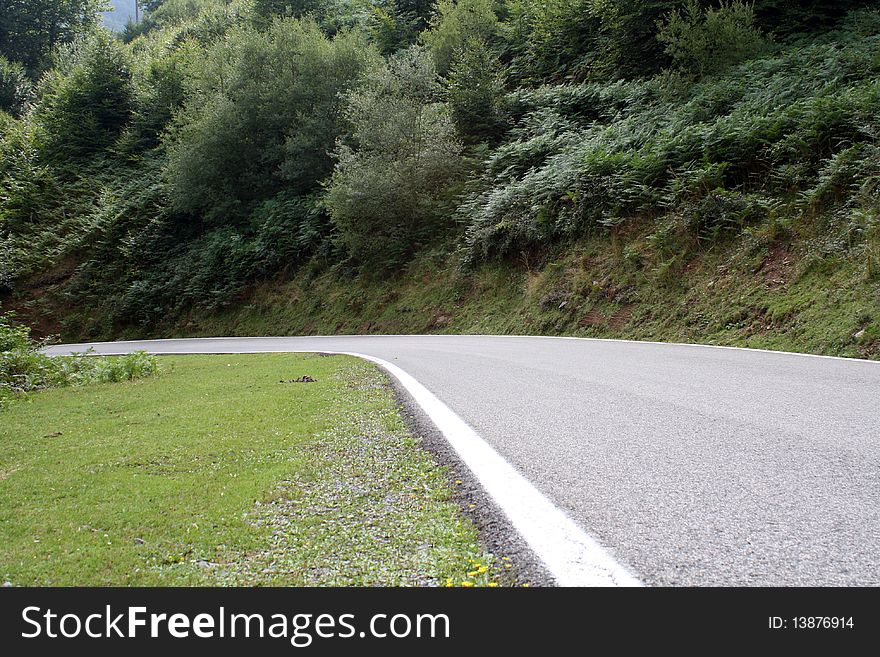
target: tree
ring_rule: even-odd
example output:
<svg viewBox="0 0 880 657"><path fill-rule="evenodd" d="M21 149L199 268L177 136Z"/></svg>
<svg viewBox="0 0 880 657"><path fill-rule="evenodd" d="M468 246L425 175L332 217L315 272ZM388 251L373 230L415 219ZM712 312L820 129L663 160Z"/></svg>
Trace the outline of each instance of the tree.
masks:
<svg viewBox="0 0 880 657"><path fill-rule="evenodd" d="M458 51L469 41L477 41L488 44L497 38L500 27L494 8L494 0L440 0L429 30L423 33L422 38L432 54L439 75L446 75Z"/></svg>
<svg viewBox="0 0 880 657"><path fill-rule="evenodd" d="M403 15L407 15L413 18L419 31L424 30L428 23L430 17L434 10L436 0L394 0L394 4L398 13Z"/></svg>
<svg viewBox="0 0 880 657"><path fill-rule="evenodd" d="M674 10L667 18L659 23L658 40L665 45L666 52L672 59L674 67L679 71L700 77L718 72L730 66L757 55L766 49L767 42L763 34L755 25L755 19L752 6L738 0L722 2L720 6L702 9L697 0L689 0L683 11Z"/></svg>
<svg viewBox="0 0 880 657"><path fill-rule="evenodd" d="M274 16L283 16L302 17L306 15L317 11L321 9L327 4L327 0L252 0L252 7L255 14L265 19L270 19Z"/></svg>
<svg viewBox="0 0 880 657"><path fill-rule="evenodd" d="M485 43L477 39L469 41L456 51L448 77L448 98L452 115L459 132L470 143L486 142L494 145L499 140L505 129L504 99L505 95L503 73L498 60Z"/></svg>
<svg viewBox="0 0 880 657"><path fill-rule="evenodd" d="M40 127L39 146L45 158L59 161L87 156L108 148L118 137L131 118L133 107L133 92L127 50L108 34L99 33L87 41L68 45L61 52L58 66L42 80L36 91L37 99L34 110L34 118Z"/></svg>
<svg viewBox="0 0 880 657"><path fill-rule="evenodd" d="M651 76L662 70L668 63L668 58L661 43L656 38L657 22L684 4L684 0L601 0L593 4L601 23L597 40L598 52L593 68L593 77L599 79L632 79Z"/></svg>
<svg viewBox="0 0 880 657"><path fill-rule="evenodd" d="M401 264L448 224L452 211L450 204L465 170L465 161L447 105L441 101L442 90L429 54L423 48L413 47L398 53L363 79L363 85L347 96L346 115L352 126L353 146L341 142L337 150L337 163L327 193L325 203L346 247L358 262L379 270Z"/></svg>
<svg viewBox="0 0 880 657"><path fill-rule="evenodd" d="M522 78L592 80L630 79L649 76L660 71L667 61L662 46L656 39L656 24L658 20L682 4L683 0L510 0L511 14L507 22L507 29L516 75Z"/></svg>
<svg viewBox="0 0 880 657"><path fill-rule="evenodd" d="M18 116L24 108L24 104L30 92L31 84L22 65L16 62L10 62L0 54L0 110Z"/></svg>
<svg viewBox="0 0 880 657"><path fill-rule="evenodd" d="M195 214L215 223L234 223L244 220L258 203L283 190L295 194L308 194L332 171L333 163L329 154L342 131L341 96L353 87L364 69L379 56L357 32L342 32L332 39L323 34L314 19L279 19L264 33L248 27L234 30L207 51L190 74L191 99L177 117L176 129L170 141L168 176L174 183L173 203L179 211Z"/></svg>
<svg viewBox="0 0 880 657"><path fill-rule="evenodd" d="M399 12L393 2L378 2L371 6L367 26L372 41L383 54L387 55L415 43L419 33L420 20L410 14Z"/></svg>
<svg viewBox="0 0 880 657"><path fill-rule="evenodd" d="M162 133L170 123L174 115L183 105L186 95L186 73L188 69L188 62L197 57L198 45L193 41L187 41L174 49L162 48L146 57L142 57L135 68L133 77L135 92L135 98L132 119L120 145L127 151L132 152L151 148L159 144Z"/></svg>
<svg viewBox="0 0 880 657"><path fill-rule="evenodd" d="M752 4L757 24L766 32L783 37L792 36L801 33L814 33L829 29L837 24L848 12L869 7L872 3L864 0L755 0Z"/></svg>
<svg viewBox="0 0 880 657"><path fill-rule="evenodd" d="M51 54L58 45L71 42L77 37L88 33L98 24L99 12L108 9L106 0L4 0L0 7L0 53L11 61L21 62L32 76L37 76L46 68Z"/></svg>

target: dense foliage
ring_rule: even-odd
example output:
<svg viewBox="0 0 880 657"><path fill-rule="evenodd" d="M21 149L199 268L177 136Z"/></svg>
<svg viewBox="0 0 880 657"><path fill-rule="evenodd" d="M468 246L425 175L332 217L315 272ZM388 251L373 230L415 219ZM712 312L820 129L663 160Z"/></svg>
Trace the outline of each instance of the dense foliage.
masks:
<svg viewBox="0 0 880 657"><path fill-rule="evenodd" d="M0 53L11 61L18 62L33 74L38 74L50 65L53 50L60 45L71 42L81 35L92 32L98 23L98 12L107 6L106 0L5 0L0 7Z"/></svg>
<svg viewBox="0 0 880 657"><path fill-rule="evenodd" d="M830 237L823 243L864 254L868 275L877 275L880 103L880 13L861 2L690 0L153 0L143 21L116 36L96 27L97 0L5 2L0 13L0 295L17 300L49 285L62 302L89 314L91 331L107 335L124 326L153 326L195 310L233 305L248 286L304 268L387 275L427 249L439 250L471 266L560 245L591 233L617 234L634 220L655 222L652 240L674 258L767 222L786 232L816 218Z"/></svg>
<svg viewBox="0 0 880 657"><path fill-rule="evenodd" d="M519 93L520 119L509 141L490 155L484 173L484 189L466 199L461 210L470 222L466 241L473 259L497 255L603 227L612 228L633 217L667 215L679 218L703 240L774 215L794 219L809 208L828 207L838 201L866 203L864 219L878 209L854 190L873 188L878 182L878 153L874 144L880 103L878 35L843 47L835 44L798 47L771 59L755 60L728 72L724 77L702 81L673 96L662 78L618 83L544 87Z"/></svg>

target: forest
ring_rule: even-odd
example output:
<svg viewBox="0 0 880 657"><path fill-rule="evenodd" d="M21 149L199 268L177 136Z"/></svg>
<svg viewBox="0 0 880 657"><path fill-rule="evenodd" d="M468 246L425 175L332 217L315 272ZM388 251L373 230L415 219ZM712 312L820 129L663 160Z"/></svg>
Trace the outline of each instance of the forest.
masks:
<svg viewBox="0 0 880 657"><path fill-rule="evenodd" d="M71 338L249 332L392 331L520 332L701 340L875 357L880 352L880 10L869 1L729 0L144 0L143 19L114 34L99 25L103 0L7 0L0 9L0 303L39 331Z"/></svg>

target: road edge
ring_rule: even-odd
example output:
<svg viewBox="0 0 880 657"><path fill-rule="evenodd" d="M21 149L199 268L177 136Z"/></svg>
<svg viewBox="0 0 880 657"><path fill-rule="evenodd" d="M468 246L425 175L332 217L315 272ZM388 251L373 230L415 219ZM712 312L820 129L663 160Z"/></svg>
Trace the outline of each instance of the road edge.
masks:
<svg viewBox="0 0 880 657"><path fill-rule="evenodd" d="M639 587L642 583L550 500L524 477L455 413L413 377L397 366L380 358L354 352L323 351L357 357L378 365L399 383L446 440L480 485L560 586Z"/></svg>

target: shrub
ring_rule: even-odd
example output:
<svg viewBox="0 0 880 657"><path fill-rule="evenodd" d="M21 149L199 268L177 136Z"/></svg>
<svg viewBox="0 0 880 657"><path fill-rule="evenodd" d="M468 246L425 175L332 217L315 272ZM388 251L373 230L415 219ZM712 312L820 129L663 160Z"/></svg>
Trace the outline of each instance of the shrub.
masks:
<svg viewBox="0 0 880 657"><path fill-rule="evenodd" d="M102 304L102 311L110 321L123 325L155 326L168 316L192 309L215 310L229 304L246 285L274 274L286 266L295 266L315 252L316 246L326 238L327 219L315 207L315 199L282 195L261 204L253 214L252 220L259 223L255 229L227 226L214 229L199 237L175 244L172 232L161 235L161 242L169 245L160 258L153 257L148 266L133 273L123 270L124 277L115 285L108 285L99 278L93 301Z"/></svg>
<svg viewBox="0 0 880 657"><path fill-rule="evenodd" d="M164 319L188 310L213 310L229 304L248 284L274 275L280 270L319 252L329 237L329 221L317 207L317 197L282 193L260 203L243 224L204 228L190 218L174 211L170 203L168 181L161 175L162 160L153 152L136 166L117 168L115 183L106 190L90 220L91 228L82 235L82 249L90 255L78 269L68 287L69 294L81 304L92 309L107 328L123 326L155 326Z"/></svg>
<svg viewBox="0 0 880 657"><path fill-rule="evenodd" d="M866 172L878 130L876 117L880 107L880 86L875 80L880 62L875 55L879 37L866 37L842 47L836 44L794 48L775 56L749 61L690 87L683 97L667 97L662 79L614 83L548 86L516 93L509 99L517 120L508 141L493 152L484 166L479 189L466 196L459 211L468 225L465 241L469 261L503 255L623 222L634 216L654 216L682 208L699 234L710 237L766 216L774 204L785 202L795 214L804 206L826 206L854 196L851 180L870 180Z"/></svg>
<svg viewBox="0 0 880 657"><path fill-rule="evenodd" d="M32 340L28 328L14 322L13 316L8 313L0 316L0 411L18 394L46 388L120 381L152 376L158 373L158 360L142 351L118 358L96 357L85 354L66 356L48 356L40 351L43 344Z"/></svg>

